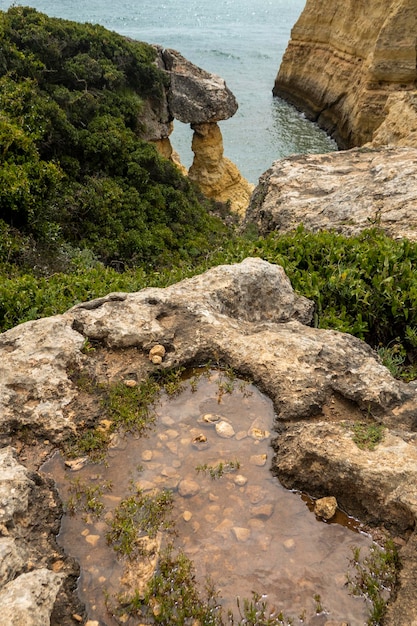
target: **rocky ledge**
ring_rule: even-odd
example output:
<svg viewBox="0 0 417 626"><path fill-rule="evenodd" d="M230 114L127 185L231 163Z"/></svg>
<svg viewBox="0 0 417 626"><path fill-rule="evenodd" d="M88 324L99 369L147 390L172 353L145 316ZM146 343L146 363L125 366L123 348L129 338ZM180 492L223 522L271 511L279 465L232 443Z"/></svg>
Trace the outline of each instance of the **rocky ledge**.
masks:
<svg viewBox="0 0 417 626"><path fill-rule="evenodd" d="M261 177L253 195L246 216L246 224L255 224L263 235L272 231L286 232L294 229L301 223L308 231L334 230L348 236L357 234L364 229L377 226L394 238L406 238L413 241L417 240L417 148L362 148L322 155L298 155L277 161Z"/></svg>
<svg viewBox="0 0 417 626"><path fill-rule="evenodd" d="M73 383L73 371L81 370L101 381L145 378L154 368L201 365L211 361L231 366L253 380L273 401L276 413L275 457L272 468L287 487L305 489L315 497L335 496L347 513L358 515L368 524L385 526L403 546L400 552L402 567L397 595L392 602L386 623L391 626L417 623L417 601L413 585L417 575L415 520L417 516L417 385L395 381L370 347L350 335L310 327L314 304L295 294L282 268L257 259L247 259L239 265L217 267L204 274L163 289L149 288L133 294L117 293L75 307L62 315L23 324L0 335L0 409L3 450L1 456L1 544L4 557L1 568L1 625L73 624L75 568L54 543L61 509L53 488L38 473L39 466L65 438L87 421L91 425L100 420L100 408L90 406L87 394ZM386 435L374 451L357 449L349 430L357 421L380 424ZM149 351L157 344L165 347L157 364L149 359ZM24 603L14 590L25 588Z"/></svg>

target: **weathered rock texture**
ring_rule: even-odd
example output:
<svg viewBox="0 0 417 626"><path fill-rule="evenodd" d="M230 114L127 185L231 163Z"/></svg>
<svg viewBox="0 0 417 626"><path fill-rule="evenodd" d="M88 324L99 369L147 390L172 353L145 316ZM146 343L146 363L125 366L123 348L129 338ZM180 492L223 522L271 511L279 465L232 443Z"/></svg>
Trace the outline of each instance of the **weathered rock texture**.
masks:
<svg viewBox="0 0 417 626"><path fill-rule="evenodd" d="M240 212L247 207L250 195L253 188L241 175L237 167L223 156L223 141L217 122L228 119L236 113L238 106L236 99L222 78L206 71L187 60L177 51L156 46L157 54L157 65L168 75L168 84L163 102L145 103L144 117L145 125L143 137L153 143L164 157L170 159L182 169L178 155L173 151L169 138L172 131L174 118L195 128L192 148L195 154L194 162L190 170L190 178L196 182L206 196L221 202L229 202L233 210Z"/></svg>
<svg viewBox="0 0 417 626"><path fill-rule="evenodd" d="M386 116L385 107L388 98L393 92L415 90L416 72L416 46L417 14L415 0L376 0L370 4L353 0L342 2L329 2L325 0L307 0L305 8L291 33L291 39L283 59L273 90L274 94L284 98L306 113L334 136L341 148L359 146L369 141Z"/></svg>
<svg viewBox="0 0 417 626"><path fill-rule="evenodd" d="M258 259L247 259L239 265L213 268L204 274L164 289L149 288L133 294L116 293L75 307L63 315L23 324L0 335L0 412L3 443L16 445L25 459L34 448L20 443L21 431L39 434L39 446L52 441L59 442L87 419L91 425L102 419L102 408L92 405L87 393L75 384L77 372L101 382L141 379L156 368L201 365L210 360L232 366L243 375L249 376L272 398L276 410L278 435L275 469L288 486L304 485L320 496L336 496L349 512L355 512L371 523L384 523L407 538L414 528L417 511L417 460L416 456L417 404L417 386L394 380L366 344L349 335L310 327L314 304L294 293L283 269ZM342 420L352 424L358 420L376 420L386 426L386 438L376 451L358 451L347 430L338 424ZM408 598L409 581L416 568L416 553L408 549L404 563L404 577L394 607L414 614L417 598ZM149 358L149 352L155 344L166 348L160 365L155 365ZM39 554L38 590L42 591L44 562ZM16 565L7 567L12 578L20 568L16 559ZM2 597L15 598L7 583ZM84 354L85 339L96 348ZM51 575L52 591L59 580ZM35 549L28 541L21 549ZM399 624L394 616L389 624ZM12 458L9 450L4 458Z"/></svg>
<svg viewBox="0 0 417 626"><path fill-rule="evenodd" d="M417 148L390 148L370 149L364 148L323 155L300 155L277 161L262 175L253 195L246 216L246 223L255 223L263 235L274 230L282 232L290 231L302 223L309 231L334 230L347 235L353 235L376 224L392 237L417 240Z"/></svg>

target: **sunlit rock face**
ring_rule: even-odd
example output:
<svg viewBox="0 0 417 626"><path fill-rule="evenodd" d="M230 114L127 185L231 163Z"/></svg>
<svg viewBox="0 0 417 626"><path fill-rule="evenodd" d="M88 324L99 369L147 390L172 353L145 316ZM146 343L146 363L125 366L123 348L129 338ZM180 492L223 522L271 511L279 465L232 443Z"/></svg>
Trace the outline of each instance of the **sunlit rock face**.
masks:
<svg viewBox="0 0 417 626"><path fill-rule="evenodd" d="M287 100L305 112L333 135L341 148L359 146L369 141L386 116L385 106L388 98L393 92L415 90L416 70L416 47L415 38L417 19L415 0L376 0L370 4L352 0L330 3L325 0L307 0L305 8L292 31L291 38L276 79L273 93Z"/></svg>
<svg viewBox="0 0 417 626"><path fill-rule="evenodd" d="M236 165L223 155L223 141L220 129L217 123L193 124L194 133L192 143L192 149L195 156L189 172L190 179L196 182L206 196L221 202L230 202L231 208L239 213L243 213L247 207L254 187L241 175Z"/></svg>

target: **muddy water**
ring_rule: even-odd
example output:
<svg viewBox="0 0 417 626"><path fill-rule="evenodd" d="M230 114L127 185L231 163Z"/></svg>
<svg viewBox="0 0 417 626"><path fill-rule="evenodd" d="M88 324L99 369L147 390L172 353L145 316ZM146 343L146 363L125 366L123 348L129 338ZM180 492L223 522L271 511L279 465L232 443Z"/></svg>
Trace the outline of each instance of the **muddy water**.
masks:
<svg viewBox="0 0 417 626"><path fill-rule="evenodd" d="M327 620L347 621L351 626L362 626L366 621L367 612L363 600L351 597L345 585L348 563L353 545L368 548L371 541L352 520L339 516L340 523L325 523L314 517L309 499L283 489L270 472L272 453L270 438L274 416L271 402L253 387L235 381L232 393L219 394L219 384L229 384L222 373L212 372L210 378L202 377L193 391L188 384L184 392L173 398L162 398L157 408L157 427L144 439L116 437L106 465L88 465L76 472L65 470L62 458L56 455L42 470L53 476L64 500L68 497L70 484L75 478L95 484L112 481L112 491L101 496L105 509L98 520L82 513L64 517L59 540L69 554L78 559L82 572L78 592L86 605L90 619L98 620L100 626L116 624L105 608L104 593L114 595L119 591L123 565L106 543L107 520L116 505L131 492L132 485L139 485L145 491L166 487L174 492L174 519L178 535L174 541L195 563L198 581L210 576L219 592L224 609L236 608L236 597L250 597L253 590L266 596L269 603L294 618L294 624L324 625ZM204 466L217 467L220 462L238 464L238 468L213 479ZM317 614L317 594L325 611ZM305 623L298 620L303 611L307 617ZM138 624L131 618L128 624Z"/></svg>

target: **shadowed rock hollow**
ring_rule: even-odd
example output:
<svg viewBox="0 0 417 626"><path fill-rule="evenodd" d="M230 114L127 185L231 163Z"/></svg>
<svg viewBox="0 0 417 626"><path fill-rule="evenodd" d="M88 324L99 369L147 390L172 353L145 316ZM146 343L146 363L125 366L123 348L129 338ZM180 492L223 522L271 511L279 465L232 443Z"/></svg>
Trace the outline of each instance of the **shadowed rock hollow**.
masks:
<svg viewBox="0 0 417 626"><path fill-rule="evenodd" d="M413 532L417 515L416 385L394 380L369 346L349 335L310 327L314 304L294 293L282 268L257 259L247 259L239 265L215 267L204 274L163 289L149 288L133 294L117 293L75 307L62 315L23 324L0 335L0 412L4 455L2 489L3 515L2 522L8 547L8 565L2 572L1 606L13 611L13 587L28 571L21 551L30 550L32 576L35 580L32 597L41 598L45 575L50 578L52 591L69 576L64 566L60 577L56 576L53 533L36 557L36 542L29 529L22 533L26 497L15 498L17 480L28 499L36 486L37 468L49 453L87 417L92 424L100 419L100 410L90 406L70 377L76 367L105 382L135 377L140 380L157 367L198 366L210 360L232 366L238 373L249 377L272 398L276 412L276 456L272 468L286 486L305 489L316 497L334 495L348 513L354 513L370 524L382 524L409 541L401 551L403 565L398 593L386 624L402 626L417 618L417 608L413 586L417 570ZM358 450L348 429L340 423L365 420L384 424L386 435L375 451ZM161 365L154 365L148 358L150 348L161 343L166 351ZM46 603L33 602L40 619L20 623L47 624L42 612L54 602L50 597ZM97 347L85 355L83 348L87 339ZM66 624L65 619L53 617L52 624ZM30 446L22 441L22 433L29 433ZM43 485L42 499L48 498L48 485ZM62 606L68 596L57 594ZM16 445L16 455L8 446ZM22 464L30 466L29 474Z"/></svg>

